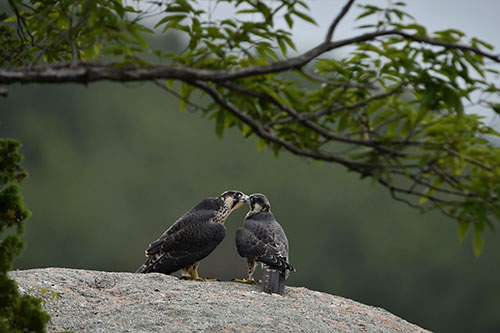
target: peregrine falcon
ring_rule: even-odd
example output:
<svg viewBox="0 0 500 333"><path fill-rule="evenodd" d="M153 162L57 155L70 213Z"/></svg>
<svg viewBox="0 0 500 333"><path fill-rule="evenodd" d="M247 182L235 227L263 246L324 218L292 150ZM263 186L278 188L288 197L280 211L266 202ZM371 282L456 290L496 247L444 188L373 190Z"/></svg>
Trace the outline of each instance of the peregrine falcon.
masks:
<svg viewBox="0 0 500 333"><path fill-rule="evenodd" d="M231 212L240 207L243 203L248 201L248 196L239 191L226 191L218 197L205 199L181 217L156 240L150 244L146 251L146 261L135 273L145 273L158 272L166 274L170 274L182 268L182 278L190 280L206 280L199 277L197 270L200 261L209 255L225 237L225 229L224 222Z"/></svg>
<svg viewBox="0 0 500 333"><path fill-rule="evenodd" d="M262 281L263 291L270 294L273 293L284 294L285 280L288 276L289 271L295 271L295 268L288 263L289 253L288 240L282 227L276 220L271 212L269 200L262 194L253 194L249 196L250 211L246 215L243 227L238 229L236 233L236 245L238 252L242 257L246 257L248 262L248 278L245 280L233 280L237 282L248 283L256 283L252 276L254 272L257 261L262 263Z"/></svg>

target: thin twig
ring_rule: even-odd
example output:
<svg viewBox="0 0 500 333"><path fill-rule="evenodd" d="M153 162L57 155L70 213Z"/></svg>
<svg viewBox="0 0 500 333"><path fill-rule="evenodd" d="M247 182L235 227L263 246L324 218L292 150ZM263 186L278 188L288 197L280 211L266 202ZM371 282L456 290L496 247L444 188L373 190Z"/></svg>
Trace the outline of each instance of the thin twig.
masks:
<svg viewBox="0 0 500 333"><path fill-rule="evenodd" d="M313 81L316 81L330 86L339 87L354 88L365 89L374 89L374 86L370 84L361 84L352 82L348 82L332 81L325 78L308 72L302 68L299 70L302 75L309 79Z"/></svg>
<svg viewBox="0 0 500 333"><path fill-rule="evenodd" d="M332 40L333 34L337 26L342 19L347 13L354 2L356 0L349 0L338 15L337 16L332 23L329 28L326 36L325 41L328 42Z"/></svg>
<svg viewBox="0 0 500 333"><path fill-rule="evenodd" d="M271 126L279 124L281 125L294 122L300 121L317 119L323 116L343 111L354 110L364 106L371 102L391 96L402 91L402 87L401 85L388 92L372 96L366 99L356 103L352 105L344 106L338 108L332 109L328 109L314 113L310 113L296 117L289 118L277 121L269 124Z"/></svg>
<svg viewBox="0 0 500 333"><path fill-rule="evenodd" d="M199 110L205 112L207 112L207 108L201 106L192 102L188 99L184 97L183 97L174 90L167 87L166 84L162 83L157 80L153 80L152 83L158 87L172 95L185 103L191 107L195 110Z"/></svg>
<svg viewBox="0 0 500 333"><path fill-rule="evenodd" d="M321 153L316 151L314 152L302 149L295 146L289 142L281 139L271 129L263 127L260 123L249 115L240 110L217 91L218 90L206 82L198 81L187 81L192 85L197 87L204 91L213 98L215 102L234 115L239 119L251 127L256 134L262 138L277 144L292 153L297 155L311 158L315 160L320 160L339 163L354 171L362 172L363 169L369 169L382 168L385 166L374 163L364 163L351 161L335 155Z"/></svg>
<svg viewBox="0 0 500 333"><path fill-rule="evenodd" d="M283 105L271 96L265 93L252 90L238 85L234 83L222 82L221 85L231 90L268 101L275 105L298 121L302 123L307 127L318 133L326 138L337 141L346 143L357 144L371 147L384 153L387 153L394 156L403 157L407 155L381 145L375 145L369 140L363 140L351 138L339 133L333 133L313 122L309 121L306 119L301 119L301 115L291 108L287 106ZM266 129L273 126L265 125Z"/></svg>

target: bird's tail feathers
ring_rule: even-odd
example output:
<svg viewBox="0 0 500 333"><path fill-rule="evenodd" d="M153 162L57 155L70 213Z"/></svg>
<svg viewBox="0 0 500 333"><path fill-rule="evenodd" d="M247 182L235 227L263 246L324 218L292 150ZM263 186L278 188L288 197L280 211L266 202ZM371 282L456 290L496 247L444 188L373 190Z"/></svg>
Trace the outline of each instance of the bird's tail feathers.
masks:
<svg viewBox="0 0 500 333"><path fill-rule="evenodd" d="M151 272L152 266L152 261L150 257L148 258L147 258L143 265L142 265L137 269L135 273L147 273Z"/></svg>
<svg viewBox="0 0 500 333"><path fill-rule="evenodd" d="M273 268L283 271L286 270L295 272L296 270L292 265L288 263L287 258L279 255L268 255L270 256L265 256L261 258L260 257L260 261L268 265Z"/></svg>
<svg viewBox="0 0 500 333"><path fill-rule="evenodd" d="M265 265L262 271L262 281L263 291L270 294L275 293L282 295L284 294L285 281L286 277L286 271L275 269Z"/></svg>

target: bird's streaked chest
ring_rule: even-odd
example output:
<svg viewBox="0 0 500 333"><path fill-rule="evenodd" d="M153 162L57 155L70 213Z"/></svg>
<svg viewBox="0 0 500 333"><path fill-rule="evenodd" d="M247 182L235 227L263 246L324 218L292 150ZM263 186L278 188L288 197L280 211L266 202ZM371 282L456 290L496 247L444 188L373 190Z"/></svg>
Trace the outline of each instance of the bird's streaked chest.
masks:
<svg viewBox="0 0 500 333"><path fill-rule="evenodd" d="M224 224L225 221L229 215L231 211L229 206L228 205L224 205L222 206L221 206L213 218L212 221L218 223Z"/></svg>

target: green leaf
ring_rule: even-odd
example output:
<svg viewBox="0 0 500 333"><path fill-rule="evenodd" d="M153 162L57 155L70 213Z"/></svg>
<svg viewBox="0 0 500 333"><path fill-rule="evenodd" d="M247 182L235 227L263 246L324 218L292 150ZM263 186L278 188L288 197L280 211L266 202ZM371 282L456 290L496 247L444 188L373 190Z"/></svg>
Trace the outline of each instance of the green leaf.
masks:
<svg viewBox="0 0 500 333"><path fill-rule="evenodd" d="M401 119L399 118L392 120L389 124L385 134L387 135L385 136L393 136L395 132L399 126L400 122Z"/></svg>
<svg viewBox="0 0 500 333"><path fill-rule="evenodd" d="M260 13L258 9L242 9L244 10L239 10L235 13L238 14L249 14Z"/></svg>
<svg viewBox="0 0 500 333"><path fill-rule="evenodd" d="M216 120L215 131L216 129L216 134L221 140L223 137L223 135L225 127L225 111L221 109L217 114Z"/></svg>
<svg viewBox="0 0 500 333"><path fill-rule="evenodd" d="M283 38L288 45L294 50L296 50L296 47L292 39L286 36L283 36Z"/></svg>
<svg viewBox="0 0 500 333"><path fill-rule="evenodd" d="M347 113L343 113L340 118L339 121L337 129L339 132L343 132L344 130L347 126L349 118L349 114Z"/></svg>
<svg viewBox="0 0 500 333"><path fill-rule="evenodd" d="M260 138L258 142L258 143L257 147L258 151L262 151L266 145L266 141L264 139Z"/></svg>
<svg viewBox="0 0 500 333"><path fill-rule="evenodd" d="M16 22L17 20L17 16L13 15L15 16L12 16L2 21L2 22L7 23Z"/></svg>
<svg viewBox="0 0 500 333"><path fill-rule="evenodd" d="M133 24L128 26L128 30L129 32L136 40L142 47L146 48L148 47L148 43L147 42L141 35L137 30L137 25Z"/></svg>
<svg viewBox="0 0 500 333"><path fill-rule="evenodd" d="M118 15L122 18L124 17L125 10L121 3L121 1L114 0L112 1L113 5L113 6Z"/></svg>
<svg viewBox="0 0 500 333"><path fill-rule="evenodd" d="M192 92L194 88L188 84L184 82L183 84L182 82L181 88L179 92L180 99L180 108L183 112L188 104L188 101Z"/></svg>
<svg viewBox="0 0 500 333"><path fill-rule="evenodd" d="M436 84L431 84L433 83L429 84L428 84L424 93L421 100L421 107L423 108L427 108L430 106L433 99L437 91L438 87Z"/></svg>
<svg viewBox="0 0 500 333"><path fill-rule="evenodd" d="M175 84L175 79L166 79L166 86L168 89L172 89L174 82Z"/></svg>
<svg viewBox="0 0 500 333"><path fill-rule="evenodd" d="M469 222L459 222L459 226L457 231L458 235L457 234L459 242L463 242L470 228L471 223Z"/></svg>
<svg viewBox="0 0 500 333"><path fill-rule="evenodd" d="M259 87L263 90L274 99L279 103L285 106L289 106L289 104L287 100L281 97L278 93L268 86L264 84Z"/></svg>
<svg viewBox="0 0 500 333"><path fill-rule="evenodd" d="M426 28L424 26L414 23L412 24L410 24L403 26L405 29L412 30L416 30L417 34L417 35L422 36L426 36L427 34Z"/></svg>
<svg viewBox="0 0 500 333"><path fill-rule="evenodd" d="M164 32L170 28L171 27L179 23L188 16L184 15L168 15L160 20L154 27L155 28L156 28L166 23L169 23L164 27L163 32Z"/></svg>
<svg viewBox="0 0 500 333"><path fill-rule="evenodd" d="M357 16L355 20L357 21L363 18L371 15L377 12L377 10L373 9L369 9L371 10L368 10L362 13L358 16Z"/></svg>
<svg viewBox="0 0 500 333"><path fill-rule="evenodd" d="M291 17L290 13L288 13L284 15L284 17L290 29L293 27L293 23L294 23L293 19Z"/></svg>
<svg viewBox="0 0 500 333"><path fill-rule="evenodd" d="M479 256L482 252L484 248L485 243L483 238L481 237L480 232L479 233L476 229L473 245L474 253L477 256Z"/></svg>
<svg viewBox="0 0 500 333"><path fill-rule="evenodd" d="M486 231L486 227L485 223L481 222L476 222L478 223L474 223L474 227L477 232L482 233Z"/></svg>
<svg viewBox="0 0 500 333"><path fill-rule="evenodd" d="M284 56L286 57L287 52L287 48L286 43L282 40L284 39L278 38L277 41L281 51L283 55Z"/></svg>
<svg viewBox="0 0 500 333"><path fill-rule="evenodd" d="M431 106L438 88L438 86L434 84L429 84L422 97L420 107L415 119L413 120L414 124L417 124L425 117Z"/></svg>
<svg viewBox="0 0 500 333"><path fill-rule="evenodd" d="M306 14L301 12L295 11L290 12L292 13L304 20L315 25L317 25L316 21L312 18Z"/></svg>
<svg viewBox="0 0 500 333"><path fill-rule="evenodd" d="M483 41L476 38L472 38L472 42L475 43L479 44L491 51L494 50L494 46L493 45Z"/></svg>
<svg viewBox="0 0 500 333"><path fill-rule="evenodd" d="M246 138L250 137L253 133L253 131L251 127L247 125L245 125L242 130L241 130L244 137L245 138Z"/></svg>

